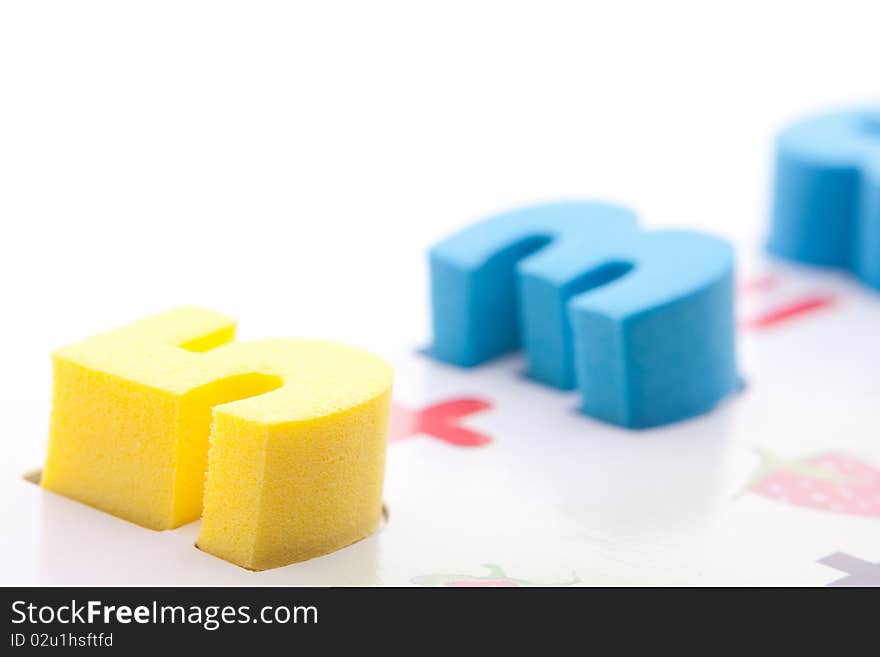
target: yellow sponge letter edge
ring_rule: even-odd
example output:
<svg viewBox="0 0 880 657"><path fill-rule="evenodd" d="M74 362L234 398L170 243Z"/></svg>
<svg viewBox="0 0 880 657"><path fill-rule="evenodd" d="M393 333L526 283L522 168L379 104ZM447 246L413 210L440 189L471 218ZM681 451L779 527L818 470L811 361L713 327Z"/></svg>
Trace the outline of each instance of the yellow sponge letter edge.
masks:
<svg viewBox="0 0 880 657"><path fill-rule="evenodd" d="M379 523L393 370L383 358L329 341L282 339L233 343L235 322L219 314L196 308L179 308L59 350L54 356L54 386L49 448L41 484L46 488L152 529L169 529L197 519L204 508L199 548L244 567L261 570L311 558L348 545L370 534Z"/></svg>

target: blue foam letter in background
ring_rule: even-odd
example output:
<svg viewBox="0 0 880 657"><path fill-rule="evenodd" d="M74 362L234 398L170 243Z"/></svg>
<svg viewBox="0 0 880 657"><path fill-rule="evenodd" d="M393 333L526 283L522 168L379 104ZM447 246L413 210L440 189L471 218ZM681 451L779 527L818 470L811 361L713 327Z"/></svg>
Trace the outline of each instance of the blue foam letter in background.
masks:
<svg viewBox="0 0 880 657"><path fill-rule="evenodd" d="M705 234L683 231L642 232L634 214L623 207L600 203L573 202L535 206L506 213L471 226L435 246L430 253L434 342L428 353L439 360L468 368L524 346L531 378L563 390L578 385L584 413L615 424L636 428L655 426L702 414L740 385L735 363L733 301L733 251L725 241Z"/></svg>
<svg viewBox="0 0 880 657"><path fill-rule="evenodd" d="M880 109L843 111L802 120L783 130L778 137L776 148L776 169L771 230L768 247L773 254L810 264L850 269L868 285L880 289Z"/></svg>

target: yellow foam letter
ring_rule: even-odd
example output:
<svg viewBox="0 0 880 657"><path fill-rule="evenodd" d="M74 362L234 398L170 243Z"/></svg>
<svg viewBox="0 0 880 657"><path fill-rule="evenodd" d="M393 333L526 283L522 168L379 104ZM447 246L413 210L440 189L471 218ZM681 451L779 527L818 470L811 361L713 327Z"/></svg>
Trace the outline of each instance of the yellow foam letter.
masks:
<svg viewBox="0 0 880 657"><path fill-rule="evenodd" d="M223 315L196 308L179 308L62 349L54 354L54 388L49 447L41 484L46 488L152 529L170 529L197 519L204 508L199 548L246 568L260 570L308 559L346 546L372 533L380 519L392 371L386 361L369 353L330 342L288 339L233 343L235 323Z"/></svg>

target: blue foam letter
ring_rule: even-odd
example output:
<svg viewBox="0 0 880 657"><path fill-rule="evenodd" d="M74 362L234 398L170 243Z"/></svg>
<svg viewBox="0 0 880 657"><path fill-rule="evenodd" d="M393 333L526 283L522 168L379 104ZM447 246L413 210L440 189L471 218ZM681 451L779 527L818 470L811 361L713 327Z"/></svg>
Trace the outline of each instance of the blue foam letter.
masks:
<svg viewBox="0 0 880 657"><path fill-rule="evenodd" d="M810 118L793 124L780 133L776 147L776 171L771 229L768 246L771 253L805 263L849 269L870 286L880 289L880 109L843 111Z"/></svg>
<svg viewBox="0 0 880 657"><path fill-rule="evenodd" d="M428 353L439 360L468 368L524 346L531 378L561 389L579 387L584 413L615 424L636 428L655 426L702 414L739 386L734 349L733 283L733 251L727 243L709 235L683 231L642 232L634 214L623 207L600 203L574 202L536 206L506 213L476 224L436 245L430 252L434 341Z"/></svg>

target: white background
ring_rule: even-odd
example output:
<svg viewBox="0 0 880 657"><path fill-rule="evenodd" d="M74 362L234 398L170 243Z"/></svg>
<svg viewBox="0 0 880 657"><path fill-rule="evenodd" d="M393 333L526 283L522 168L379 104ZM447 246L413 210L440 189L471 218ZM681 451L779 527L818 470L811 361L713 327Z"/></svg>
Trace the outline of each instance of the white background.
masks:
<svg viewBox="0 0 880 657"><path fill-rule="evenodd" d="M603 198L633 206L649 226L683 225L708 229L735 240L748 259L760 245L765 231L772 134L804 111L877 101L879 7L876 2L476 2L87 2L6 1L0 7L0 406L6 421L0 498L6 533L0 581L23 583L404 583L434 572L481 573L480 562L502 563L509 573L542 582L564 581L574 570L585 583L828 583L841 575L816 561L838 549L877 562L877 521L789 507L742 491L755 467L754 444L797 457L815 450L845 449L878 464L877 299L841 277L789 278L810 292L830 286L844 298L839 312L745 341L743 372L750 384L744 394L702 418L645 435L610 428L573 413L574 398L516 378L517 360L466 373L412 358L412 349L428 340L425 251L431 243L480 216L523 203L570 197ZM424 436L391 447L386 495L392 518L383 532L344 551L257 576L193 550L196 523L173 532L151 533L26 484L19 475L40 463L45 443L50 349L182 303L201 304L241 319L241 337L315 336L346 341L395 357L397 401L418 407L449 396L488 395L497 406L468 422L497 440L486 450L457 450Z"/></svg>
<svg viewBox="0 0 880 657"><path fill-rule="evenodd" d="M0 400L43 399L48 394L50 349L180 303L197 303L241 319L241 336L298 335L333 338L386 352L427 340L425 248L439 237L487 213L526 202L579 196L617 200L640 210L647 225L696 225L756 245L764 229L771 135L781 124L807 110L876 100L879 14L876 2L531 2L161 2L6 1L0 4L0 283L2 293Z"/></svg>

